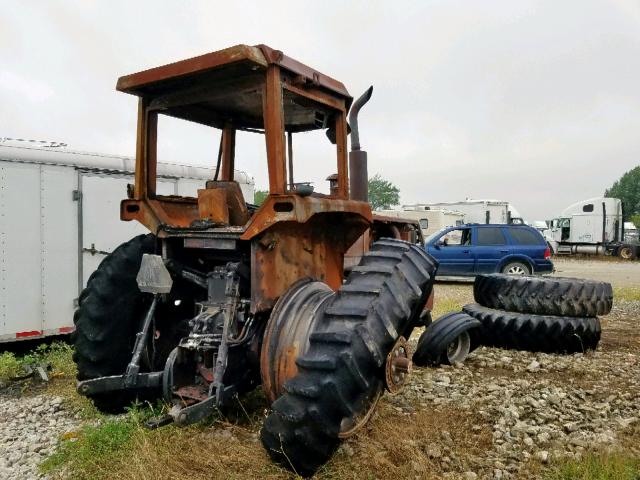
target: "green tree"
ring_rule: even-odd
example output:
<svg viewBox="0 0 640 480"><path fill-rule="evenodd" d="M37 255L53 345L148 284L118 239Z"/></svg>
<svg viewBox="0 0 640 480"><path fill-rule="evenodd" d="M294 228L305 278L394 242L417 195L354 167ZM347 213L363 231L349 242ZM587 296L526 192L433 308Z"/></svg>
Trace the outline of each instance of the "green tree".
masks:
<svg viewBox="0 0 640 480"><path fill-rule="evenodd" d="M630 220L635 226L636 228L640 229L640 213L636 214L631 215Z"/></svg>
<svg viewBox="0 0 640 480"><path fill-rule="evenodd" d="M378 174L376 174L368 180L368 192L369 202L373 210L387 209L395 205L399 205L399 188L394 185L390 182L384 179Z"/></svg>
<svg viewBox="0 0 640 480"><path fill-rule="evenodd" d="M268 195L270 193L266 190L256 190L254 194L254 204L258 206L260 206L264 201Z"/></svg>
<svg viewBox="0 0 640 480"><path fill-rule="evenodd" d="M608 189L605 192L605 197L609 197L618 198L622 200L624 207L624 220L629 221L633 215L640 214L640 165L627 172Z"/></svg>

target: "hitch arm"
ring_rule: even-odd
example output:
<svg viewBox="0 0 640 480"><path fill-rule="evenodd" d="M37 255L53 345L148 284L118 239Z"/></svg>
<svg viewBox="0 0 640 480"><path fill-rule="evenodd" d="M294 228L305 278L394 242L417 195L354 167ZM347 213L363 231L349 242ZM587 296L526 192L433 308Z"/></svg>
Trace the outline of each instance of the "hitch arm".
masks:
<svg viewBox="0 0 640 480"><path fill-rule="evenodd" d="M136 334L136 338L131 361L128 365L125 373L124 384L127 388L135 385L140 368L140 361L151 323L154 316L158 300L158 294L155 294L151 305L145 317L142 330Z"/></svg>

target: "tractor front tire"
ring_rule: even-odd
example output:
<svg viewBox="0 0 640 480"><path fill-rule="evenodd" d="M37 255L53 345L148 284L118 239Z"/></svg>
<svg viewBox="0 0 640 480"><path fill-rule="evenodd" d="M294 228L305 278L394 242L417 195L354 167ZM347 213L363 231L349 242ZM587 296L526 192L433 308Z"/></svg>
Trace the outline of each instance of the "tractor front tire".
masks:
<svg viewBox="0 0 640 480"><path fill-rule="evenodd" d="M153 253L155 249L155 237L151 234L138 236L118 247L102 261L96 271L91 275L79 300L79 306L74 315L75 331L74 335L75 347L73 358L77 365L77 379L81 381L99 377L123 374L131 358L133 346L139 328L146 309L150 303L150 295L141 293L135 280L144 253ZM107 413L118 413L133 400L138 392L109 392L94 395L90 397L98 409Z"/></svg>
<svg viewBox="0 0 640 480"><path fill-rule="evenodd" d="M275 461L303 476L310 476L329 459L345 434L345 421L350 426L365 420L373 409L378 396L384 387L384 368L387 356L400 336L407 337L416 323L432 290L437 264L424 250L405 242L389 239L383 239L374 243L351 273L344 284L327 303L314 331L309 336L309 349L297 359L298 374L284 384L285 393L273 403L271 412L266 419L261 432L261 439L268 452Z"/></svg>

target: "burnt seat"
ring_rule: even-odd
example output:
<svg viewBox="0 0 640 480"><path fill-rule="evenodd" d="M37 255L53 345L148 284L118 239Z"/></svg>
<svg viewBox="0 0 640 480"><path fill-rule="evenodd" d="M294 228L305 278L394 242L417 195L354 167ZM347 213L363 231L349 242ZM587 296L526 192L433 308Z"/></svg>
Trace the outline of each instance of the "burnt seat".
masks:
<svg viewBox="0 0 640 480"><path fill-rule="evenodd" d="M223 223L232 226L244 226L248 221L251 216L239 185L237 181L218 181L210 180L206 182L206 189L198 190L198 205L201 218L211 220L217 223Z"/></svg>

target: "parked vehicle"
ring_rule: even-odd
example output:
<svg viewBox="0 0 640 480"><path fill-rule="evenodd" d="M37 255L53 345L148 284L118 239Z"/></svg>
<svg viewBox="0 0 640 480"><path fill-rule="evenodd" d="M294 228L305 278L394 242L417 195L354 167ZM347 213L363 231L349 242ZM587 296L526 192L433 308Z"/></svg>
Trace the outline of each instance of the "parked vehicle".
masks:
<svg viewBox="0 0 640 480"><path fill-rule="evenodd" d="M118 216L120 199L127 194L127 185L134 182L134 158L74 151L52 143L1 140L0 145L0 170L2 174L0 194L0 256L3 266L0 276L0 304L4 313L4 321L0 321L0 343L71 333L74 329L72 318L81 291L102 260L124 241L145 231L145 227L133 222L120 222ZM195 195L214 174L213 169L158 163L158 193L170 195ZM235 175L245 198L254 199L254 178L238 170Z"/></svg>
<svg viewBox="0 0 640 480"><path fill-rule="evenodd" d="M640 242L640 237L638 229L633 222L624 222L624 242L627 243L636 244Z"/></svg>
<svg viewBox="0 0 640 480"><path fill-rule="evenodd" d="M640 244L625 241L625 236L623 218L623 206L621 200L615 198L595 197L575 203L565 208L561 214L550 222L551 226L545 232L545 237L553 254L562 255L582 254L619 256L625 259L636 259L640 251Z"/></svg>
<svg viewBox="0 0 640 480"><path fill-rule="evenodd" d="M463 201L453 202L427 203L423 203L412 205L415 209L443 209L456 211L462 213L464 223L468 224L472 223L485 224L521 224L525 223L517 210L509 202L491 199L467 199Z"/></svg>
<svg viewBox="0 0 640 480"><path fill-rule="evenodd" d="M438 276L474 276L481 273L538 274L553 272L553 265L550 259L550 251L544 238L535 228L525 225L508 225L492 224L486 225L468 224L458 227L446 228L428 238L425 245L426 251L439 261Z"/></svg>
<svg viewBox="0 0 640 480"><path fill-rule="evenodd" d="M464 213L453 210L435 208L419 205L403 205L400 210L384 210L378 211L375 213L390 217L402 218L412 220L419 222L422 233L425 238L446 227L452 226L456 226L464 224Z"/></svg>

